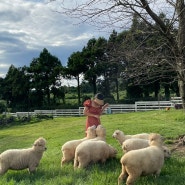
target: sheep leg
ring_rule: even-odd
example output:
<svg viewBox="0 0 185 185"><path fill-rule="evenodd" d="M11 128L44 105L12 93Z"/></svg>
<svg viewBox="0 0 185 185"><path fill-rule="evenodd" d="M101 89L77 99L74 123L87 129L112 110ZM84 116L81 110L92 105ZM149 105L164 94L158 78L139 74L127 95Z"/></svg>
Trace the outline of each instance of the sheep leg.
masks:
<svg viewBox="0 0 185 185"><path fill-rule="evenodd" d="M71 160L64 157L62 157L61 163L61 167L64 163L70 162L68 161L72 161Z"/></svg>
<svg viewBox="0 0 185 185"><path fill-rule="evenodd" d="M122 185L121 184L124 179L126 179L126 178L128 175L124 166L123 164L122 167L122 171L119 177L118 178L118 185Z"/></svg>
<svg viewBox="0 0 185 185"><path fill-rule="evenodd" d="M160 175L161 169L160 169L156 172L156 176L159 176Z"/></svg>
<svg viewBox="0 0 185 185"><path fill-rule="evenodd" d="M136 181L139 176L139 174L133 174L135 175L129 174L128 179L127 177L126 185L133 185L135 181Z"/></svg>
<svg viewBox="0 0 185 185"><path fill-rule="evenodd" d="M8 168L3 168L1 165L0 167L0 175L1 175L5 174L8 170Z"/></svg>
<svg viewBox="0 0 185 185"><path fill-rule="evenodd" d="M75 156L75 153L72 151L65 149L67 150L65 150L61 153L63 153L63 156L61 160L61 167L64 163L72 161Z"/></svg>
<svg viewBox="0 0 185 185"><path fill-rule="evenodd" d="M74 169L78 168L79 163L77 158L75 158L74 161Z"/></svg>
<svg viewBox="0 0 185 185"><path fill-rule="evenodd" d="M81 161L80 163L79 161L79 165L78 168L84 168L89 164L87 162Z"/></svg>
<svg viewBox="0 0 185 185"><path fill-rule="evenodd" d="M36 171L36 166L29 166L28 170L29 168L29 173L32 173Z"/></svg>

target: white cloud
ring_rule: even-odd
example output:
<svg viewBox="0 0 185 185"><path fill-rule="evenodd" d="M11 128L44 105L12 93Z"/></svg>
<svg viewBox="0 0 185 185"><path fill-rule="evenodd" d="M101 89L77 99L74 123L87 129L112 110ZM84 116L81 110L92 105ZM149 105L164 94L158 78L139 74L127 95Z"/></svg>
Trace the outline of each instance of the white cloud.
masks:
<svg viewBox="0 0 185 185"><path fill-rule="evenodd" d="M62 61L64 66L67 60L67 59L73 52L81 50L88 40L94 37L100 36L101 34L92 29L89 25L81 24L77 25L74 21L66 16L56 12L51 9L50 4L43 1L29 0L14 0L12 1L0 1L0 74L1 76L5 75L10 65L12 64L17 67L28 66L33 58L38 56L43 49L43 48L47 48L49 52L57 57Z"/></svg>

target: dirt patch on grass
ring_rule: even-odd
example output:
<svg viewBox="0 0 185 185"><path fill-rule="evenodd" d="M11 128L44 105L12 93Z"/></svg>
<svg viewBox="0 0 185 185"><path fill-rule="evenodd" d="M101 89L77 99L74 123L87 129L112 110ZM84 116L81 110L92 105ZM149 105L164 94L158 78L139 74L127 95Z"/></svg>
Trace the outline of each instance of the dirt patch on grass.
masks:
<svg viewBox="0 0 185 185"><path fill-rule="evenodd" d="M168 145L172 152L172 154L180 157L185 157L185 135L182 135L180 136L176 139L171 141L170 145L169 143Z"/></svg>

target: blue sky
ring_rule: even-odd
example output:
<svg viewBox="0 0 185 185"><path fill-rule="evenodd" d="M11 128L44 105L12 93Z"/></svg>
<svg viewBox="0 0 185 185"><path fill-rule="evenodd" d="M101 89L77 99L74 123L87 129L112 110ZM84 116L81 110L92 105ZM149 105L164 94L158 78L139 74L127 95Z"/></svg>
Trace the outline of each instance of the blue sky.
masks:
<svg viewBox="0 0 185 185"><path fill-rule="evenodd" d="M75 20L68 17L59 13L52 11L49 4L43 0L1 0L0 3L0 77L5 77L6 74L11 64L12 64L16 67L23 67L24 65L29 66L33 58L38 57L43 48L47 48L50 53L60 59L62 65L66 65L67 59L72 53L76 51L80 51L85 46L89 39L93 38L93 37L97 38L104 35L101 31L101 33L94 29L90 25L86 24L76 24Z"/></svg>

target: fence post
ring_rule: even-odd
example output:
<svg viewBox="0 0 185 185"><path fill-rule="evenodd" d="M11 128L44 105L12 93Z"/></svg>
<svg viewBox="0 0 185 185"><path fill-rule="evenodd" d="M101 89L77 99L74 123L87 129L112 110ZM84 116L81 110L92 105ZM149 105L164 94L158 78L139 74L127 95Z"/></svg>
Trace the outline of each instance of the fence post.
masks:
<svg viewBox="0 0 185 185"><path fill-rule="evenodd" d="M137 112L137 102L135 102L135 112Z"/></svg>

